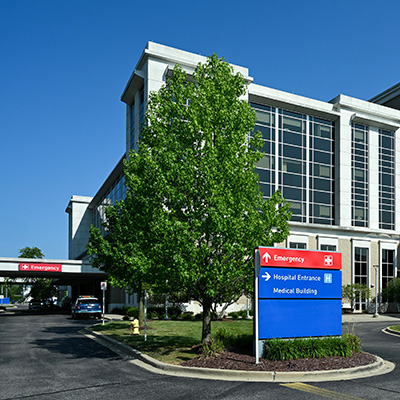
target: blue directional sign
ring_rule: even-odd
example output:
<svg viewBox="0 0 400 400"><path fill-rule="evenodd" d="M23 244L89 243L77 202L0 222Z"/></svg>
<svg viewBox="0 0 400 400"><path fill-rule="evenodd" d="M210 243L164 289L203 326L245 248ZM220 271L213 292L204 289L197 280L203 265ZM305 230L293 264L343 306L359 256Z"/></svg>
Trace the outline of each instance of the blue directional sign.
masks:
<svg viewBox="0 0 400 400"><path fill-rule="evenodd" d="M334 335L340 336L342 333L342 306L341 299L333 300L315 299L317 300L305 299L272 299L259 301L259 339L305 337Z"/></svg>
<svg viewBox="0 0 400 400"><path fill-rule="evenodd" d="M342 335L342 303L341 299L342 293L341 253L331 252L259 247L255 251L255 293L256 297L255 320L256 358L262 353L259 341L272 338L283 338L333 336Z"/></svg>
<svg viewBox="0 0 400 400"><path fill-rule="evenodd" d="M296 299L334 299L341 298L342 288L342 275L340 270L328 270L280 268L266 268L262 267L260 271L259 280L259 299L291 298Z"/></svg>

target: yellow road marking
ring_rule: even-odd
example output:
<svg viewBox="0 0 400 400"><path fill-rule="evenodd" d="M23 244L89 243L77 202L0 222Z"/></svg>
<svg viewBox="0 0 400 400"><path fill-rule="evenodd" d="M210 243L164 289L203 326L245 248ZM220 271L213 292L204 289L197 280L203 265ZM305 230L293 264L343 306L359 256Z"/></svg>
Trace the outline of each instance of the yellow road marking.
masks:
<svg viewBox="0 0 400 400"><path fill-rule="evenodd" d="M291 383L287 384L280 384L283 386L293 389L306 392L315 394L329 399L338 400L362 400L360 398L339 393L320 388L306 384L302 383Z"/></svg>

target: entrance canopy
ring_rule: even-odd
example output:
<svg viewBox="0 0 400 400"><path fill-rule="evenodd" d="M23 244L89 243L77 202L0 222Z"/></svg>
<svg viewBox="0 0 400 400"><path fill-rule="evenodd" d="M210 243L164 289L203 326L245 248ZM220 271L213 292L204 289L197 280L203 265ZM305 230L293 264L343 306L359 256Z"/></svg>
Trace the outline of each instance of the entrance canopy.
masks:
<svg viewBox="0 0 400 400"><path fill-rule="evenodd" d="M38 259L10 258L0 258L0 277L19 278L31 278L35 277L56 279L56 285L70 285L100 279L105 280L106 274L98 269L92 267L90 263L85 263L80 260L60 260Z"/></svg>

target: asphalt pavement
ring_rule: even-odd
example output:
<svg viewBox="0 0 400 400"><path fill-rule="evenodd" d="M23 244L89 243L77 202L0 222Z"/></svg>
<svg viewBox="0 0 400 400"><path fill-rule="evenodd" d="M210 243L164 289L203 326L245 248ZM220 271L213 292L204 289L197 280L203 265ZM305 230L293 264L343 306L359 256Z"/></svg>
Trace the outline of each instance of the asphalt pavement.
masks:
<svg viewBox="0 0 400 400"><path fill-rule="evenodd" d="M369 376L365 378L338 381L277 383L273 382L254 382L239 380L223 380L191 378L167 374L153 371L140 365L141 360L131 358L118 349L111 350L79 333L92 324L93 320L73 320L67 315L0 315L0 400L19 399L69 399L73 400L90 399L105 399L109 400L126 398L159 400L192 399L214 399L233 400L252 399L269 400L290 398L294 400L342 399L349 400L361 399L368 400L382 399L387 400L400 400L400 372L398 368L387 374ZM364 350L377 355L390 362L400 365L400 337L381 332L387 326L397 324L400 319L396 316L385 316L374 318L369 315L344 315L344 331L349 328L362 338L364 345Z"/></svg>

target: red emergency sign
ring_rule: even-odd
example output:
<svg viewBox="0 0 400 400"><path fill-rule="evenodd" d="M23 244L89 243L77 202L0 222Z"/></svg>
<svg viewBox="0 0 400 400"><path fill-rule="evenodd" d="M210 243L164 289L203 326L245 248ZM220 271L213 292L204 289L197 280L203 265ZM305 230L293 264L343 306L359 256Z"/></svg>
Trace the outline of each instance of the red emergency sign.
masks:
<svg viewBox="0 0 400 400"><path fill-rule="evenodd" d="M266 247L258 247L260 255L260 266L277 267L302 268L323 269L332 269L334 270L342 268L342 254L336 252L316 251L293 249L286 249Z"/></svg>
<svg viewBox="0 0 400 400"><path fill-rule="evenodd" d="M60 264L37 263L20 263L19 266L19 271L43 272L62 272L62 265Z"/></svg>

